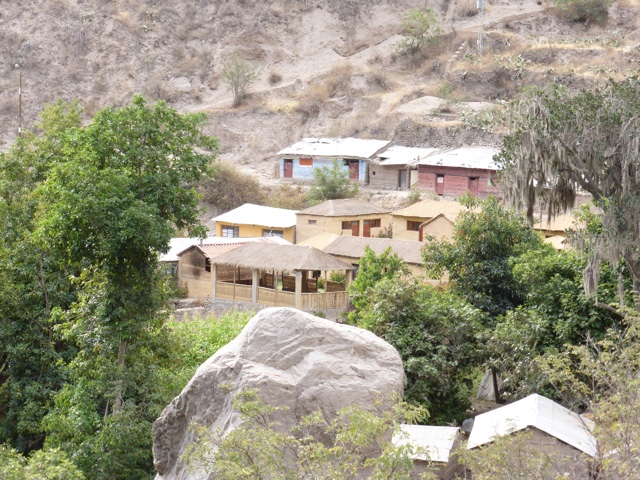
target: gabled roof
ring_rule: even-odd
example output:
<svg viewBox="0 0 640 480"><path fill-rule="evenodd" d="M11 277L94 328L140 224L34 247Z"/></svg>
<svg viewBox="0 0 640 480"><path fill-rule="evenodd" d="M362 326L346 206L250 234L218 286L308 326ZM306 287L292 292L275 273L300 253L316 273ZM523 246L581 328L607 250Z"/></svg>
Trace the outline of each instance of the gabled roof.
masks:
<svg viewBox="0 0 640 480"><path fill-rule="evenodd" d="M222 222L240 225L256 225L277 228L289 228L295 226L296 222L296 211L292 210L262 206L248 203L212 219L213 221Z"/></svg>
<svg viewBox="0 0 640 480"><path fill-rule="evenodd" d="M421 224L421 227L424 227L437 220L438 219L442 218L453 224L457 218L457 214L453 214L441 213L434 217L429 219Z"/></svg>
<svg viewBox="0 0 640 480"><path fill-rule="evenodd" d="M211 259L213 264L264 270L292 271L307 270L318 270L322 271L337 270L350 270L354 268L349 264L333 257L313 247L294 245L280 245L260 243L249 243Z"/></svg>
<svg viewBox="0 0 640 480"><path fill-rule="evenodd" d="M592 433L594 423L569 410L553 401L537 394L533 394L523 399L475 417L473 428L469 437L467 448L471 449L491 442L496 437L507 435L530 427L534 427L558 439L591 456L595 457L597 453L596 440Z"/></svg>
<svg viewBox="0 0 640 480"><path fill-rule="evenodd" d="M407 207L391 213L392 216L400 216L409 217L424 218L425 220L433 218L440 214L458 215L464 208L462 205L455 201L435 200L423 200Z"/></svg>
<svg viewBox="0 0 640 480"><path fill-rule="evenodd" d="M391 247L392 251L407 263L421 265L423 262L421 254L421 250L424 245L423 243L416 241L369 237L358 237L345 235L339 237L333 242L322 250L328 254L358 259L364 256L365 247L369 246L377 255L383 253L387 248Z"/></svg>
<svg viewBox="0 0 640 480"><path fill-rule="evenodd" d="M568 229L576 228L575 222L571 213L563 213L565 214L560 214L552 218L546 216L542 218L538 217L532 228L535 230L548 231L564 231Z"/></svg>
<svg viewBox="0 0 640 480"><path fill-rule="evenodd" d="M420 425L412 425L400 424L401 433L395 434L392 439L393 444L397 446L409 445L422 448L427 452L415 455L414 454L413 459L437 462L447 463L449 459L450 453L459 431L457 427L428 426Z"/></svg>
<svg viewBox="0 0 640 480"><path fill-rule="evenodd" d="M467 147L437 152L419 160L418 165L429 165L455 167L471 168L493 170L499 169L493 160L493 156L499 153L499 149L493 147L479 146L477 147Z"/></svg>
<svg viewBox="0 0 640 480"><path fill-rule="evenodd" d="M339 199L335 200L329 200L317 205L308 208L296 213L306 215L313 215L331 217L355 216L377 214L385 214L390 212L390 210L381 208L363 200L355 199Z"/></svg>
<svg viewBox="0 0 640 480"><path fill-rule="evenodd" d="M437 148L425 148L407 147L394 145L376 155L375 161L381 165L385 166L396 165L411 165L416 163L423 158L440 150Z"/></svg>
<svg viewBox="0 0 640 480"><path fill-rule="evenodd" d="M306 155L314 157L324 157L357 158L367 159L372 157L382 149L386 147L390 142L385 140L362 139L352 138L306 138L278 152L278 156L297 155Z"/></svg>
<svg viewBox="0 0 640 480"><path fill-rule="evenodd" d="M340 237L339 235L325 232L315 236L303 241L297 243L297 245L314 247L320 250L324 249L327 246Z"/></svg>
<svg viewBox="0 0 640 480"><path fill-rule="evenodd" d="M248 237L244 238L240 237L236 238L220 237L209 237L206 242L194 244L184 249L177 254L178 257L193 248L198 249L206 258L212 258L249 243L263 243L287 245L292 245L288 241L278 237Z"/></svg>

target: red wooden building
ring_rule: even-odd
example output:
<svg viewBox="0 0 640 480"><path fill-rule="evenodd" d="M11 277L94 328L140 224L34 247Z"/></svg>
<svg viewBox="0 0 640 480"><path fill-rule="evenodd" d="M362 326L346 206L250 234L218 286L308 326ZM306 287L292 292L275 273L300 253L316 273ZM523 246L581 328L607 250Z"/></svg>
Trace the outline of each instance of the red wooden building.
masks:
<svg viewBox="0 0 640 480"><path fill-rule="evenodd" d="M440 151L421 159L418 163L418 187L423 190L431 191L441 196L457 197L468 192L475 197L486 198L489 194L498 195L499 191L495 181L497 167L492 157L500 151L492 147L466 147L444 151Z"/></svg>

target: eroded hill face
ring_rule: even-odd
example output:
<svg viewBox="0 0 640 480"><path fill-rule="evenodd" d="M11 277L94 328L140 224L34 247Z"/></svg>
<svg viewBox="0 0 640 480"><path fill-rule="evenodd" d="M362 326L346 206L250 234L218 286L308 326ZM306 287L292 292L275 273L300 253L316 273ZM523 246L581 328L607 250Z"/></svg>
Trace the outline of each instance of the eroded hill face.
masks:
<svg viewBox="0 0 640 480"><path fill-rule="evenodd" d="M78 97L86 109L87 119L103 106L125 104L137 91L152 99L164 99L180 110L208 112L210 119L209 132L221 138L222 160L231 161L266 181L274 177L275 152L305 136L354 136L383 138L414 146L456 146L474 142L499 143L502 126L500 105L526 86L553 82L579 89L612 76L618 78L637 70L640 53L636 0L623 0L612 5L607 23L587 26L561 20L546 3L530 0L489 2L482 17L475 8L475 1L452 0L429 4L438 14L446 33L439 45L410 56L397 54L401 21L410 9L424 6L423 0L219 0L150 1L146 0L31 0L22 2L4 1L0 10L0 148L6 149L14 139L18 123L18 72L23 71L23 125L29 127L45 102ZM219 76L224 62L236 54L260 69L260 75L246 104L233 109L231 95ZM476 43L480 30L483 34L483 50L479 52Z"/></svg>

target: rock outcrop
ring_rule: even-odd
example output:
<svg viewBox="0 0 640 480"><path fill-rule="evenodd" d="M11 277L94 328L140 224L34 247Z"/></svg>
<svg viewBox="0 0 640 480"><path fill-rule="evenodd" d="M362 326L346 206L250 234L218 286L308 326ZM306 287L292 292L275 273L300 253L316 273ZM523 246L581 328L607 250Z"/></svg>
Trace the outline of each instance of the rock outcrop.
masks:
<svg viewBox="0 0 640 480"><path fill-rule="evenodd" d="M390 345L370 332L358 328L334 323L294 309L286 308L269 308L261 311L251 320L236 339L218 351L201 366L179 396L174 399L154 424L154 464L158 474L155 480L185 480L193 478L185 469L182 457L186 446L194 439L188 427L192 423L228 430L238 423L238 417L231 409L231 401L236 392L249 388L257 388L266 404L289 407L286 414L298 418L320 408L329 418L346 405L357 404L367 406L384 397L402 393L404 382L403 366L397 351Z"/></svg>

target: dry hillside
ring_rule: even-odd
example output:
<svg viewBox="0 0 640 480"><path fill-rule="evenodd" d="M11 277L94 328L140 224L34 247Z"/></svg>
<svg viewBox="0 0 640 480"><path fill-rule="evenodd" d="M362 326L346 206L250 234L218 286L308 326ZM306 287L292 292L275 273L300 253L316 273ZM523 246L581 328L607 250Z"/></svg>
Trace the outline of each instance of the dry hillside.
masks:
<svg viewBox="0 0 640 480"><path fill-rule="evenodd" d="M304 136L353 136L387 138L409 146L454 146L473 142L494 143L499 142L501 105L525 85L555 82L576 88L636 71L640 57L637 0L623 0L613 3L607 23L586 25L562 20L545 0L490 0L482 17L475 11L475 0L444 0L427 4L437 12L445 32L439 44L412 56L397 54L402 18L412 8L425 6L424 0L176 0L169 2L153 0L4 0L0 12L0 148L7 149L15 136L18 122L17 88L20 70L23 76L23 125L30 126L45 101L80 98L88 117L104 106L125 104L136 91L152 99L164 99L182 111L206 111L210 117L210 131L221 139L222 159L233 162L265 181L273 177L276 151ZM220 78L223 61L238 54L260 69L261 74L246 105L232 109L231 96ZM482 56L477 50L476 39L481 27L485 38Z"/></svg>

